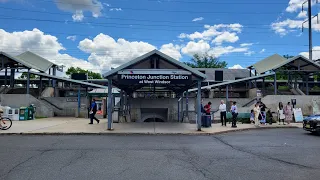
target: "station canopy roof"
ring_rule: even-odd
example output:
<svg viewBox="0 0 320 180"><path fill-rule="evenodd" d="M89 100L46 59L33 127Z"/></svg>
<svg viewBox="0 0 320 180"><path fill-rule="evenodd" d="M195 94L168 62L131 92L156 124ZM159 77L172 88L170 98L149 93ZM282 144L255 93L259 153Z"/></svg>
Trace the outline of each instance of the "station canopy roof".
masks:
<svg viewBox="0 0 320 180"><path fill-rule="evenodd" d="M198 79L202 80L206 79L206 75L197 70L192 68L181 62L157 50L152 51L134 59L116 68L111 70L102 76L107 79L112 78L112 84L117 87L123 90L128 91L133 91L149 86L165 86L169 90L177 92L185 91L191 87L196 83ZM163 85L159 84L133 84L127 85L119 84L119 78L118 78L120 74L129 74L134 74L132 75L140 74L149 75L147 74L158 75L163 75L161 74L170 75L186 75L191 77L190 82L192 81L192 83L187 85L182 83L168 84Z"/></svg>
<svg viewBox="0 0 320 180"><path fill-rule="evenodd" d="M58 66L50 61L36 54L29 51L27 51L17 56L16 57L20 59L24 64L28 64L33 68L31 69L39 70L41 72L45 72L49 70L49 68L53 67L54 66Z"/></svg>
<svg viewBox="0 0 320 180"><path fill-rule="evenodd" d="M59 66L44 58L29 51L27 51L17 56L13 56L5 52L0 52L0 60L1 65L0 67L19 68L33 69L41 72L45 72L49 70L48 69L54 66ZM2 63L3 61L3 65Z"/></svg>
<svg viewBox="0 0 320 180"><path fill-rule="evenodd" d="M254 69L256 70L258 74L262 74L271 70L273 70L273 69L281 64L288 62L289 61L285 58L277 54L272 55L248 67L250 69Z"/></svg>
<svg viewBox="0 0 320 180"><path fill-rule="evenodd" d="M318 72L320 71L320 64L316 63L317 62L312 61L305 57L301 55L288 59L287 61L277 65L278 66L273 67L272 71L273 70L277 70L281 68L282 67L286 67L294 70L298 70L303 72L303 71L311 73Z"/></svg>

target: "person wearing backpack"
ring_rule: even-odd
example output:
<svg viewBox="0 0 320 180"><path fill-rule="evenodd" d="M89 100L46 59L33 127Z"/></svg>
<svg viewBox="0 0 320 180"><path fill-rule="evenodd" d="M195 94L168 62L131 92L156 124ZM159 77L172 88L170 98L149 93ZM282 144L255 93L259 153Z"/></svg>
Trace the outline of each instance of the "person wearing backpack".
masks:
<svg viewBox="0 0 320 180"><path fill-rule="evenodd" d="M97 105L95 99L93 99L91 104L90 115L90 123L88 124L93 124L93 119L95 119L99 125L100 120L95 117L95 115L97 111Z"/></svg>

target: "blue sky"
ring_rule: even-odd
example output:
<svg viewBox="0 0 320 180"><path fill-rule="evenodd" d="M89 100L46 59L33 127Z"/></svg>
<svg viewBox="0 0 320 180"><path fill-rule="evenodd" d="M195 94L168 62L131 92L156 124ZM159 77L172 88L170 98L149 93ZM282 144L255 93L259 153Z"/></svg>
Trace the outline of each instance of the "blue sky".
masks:
<svg viewBox="0 0 320 180"><path fill-rule="evenodd" d="M306 19L305 13L301 13L301 4L304 0L273 0L267 1L245 0L139 0L132 1L126 0L0 0L0 24L2 44L0 50L15 54L28 50L35 52L57 63L69 66L78 66L92 70L106 71L113 67L117 66L149 51L156 48L181 61L188 61L192 54L206 52L228 62L230 68L235 65L245 67L274 53L296 55L308 51L308 37L307 28L302 34L301 23ZM320 24L315 24L313 40L315 52L314 56L320 58L320 48L319 39ZM320 4L313 4L313 15L319 13Z"/></svg>

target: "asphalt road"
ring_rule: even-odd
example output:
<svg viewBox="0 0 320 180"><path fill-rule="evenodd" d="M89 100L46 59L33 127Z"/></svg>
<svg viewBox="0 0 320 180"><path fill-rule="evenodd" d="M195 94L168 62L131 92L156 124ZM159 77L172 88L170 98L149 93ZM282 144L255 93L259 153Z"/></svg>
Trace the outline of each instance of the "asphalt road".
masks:
<svg viewBox="0 0 320 180"><path fill-rule="evenodd" d="M71 179L84 180L93 179L114 180L165 180L169 179L180 180L215 179L244 180L286 180L320 179L320 137L307 134L301 129L278 129L274 130L247 131L214 136L82 136L0 136L0 179L11 180L58 180Z"/></svg>

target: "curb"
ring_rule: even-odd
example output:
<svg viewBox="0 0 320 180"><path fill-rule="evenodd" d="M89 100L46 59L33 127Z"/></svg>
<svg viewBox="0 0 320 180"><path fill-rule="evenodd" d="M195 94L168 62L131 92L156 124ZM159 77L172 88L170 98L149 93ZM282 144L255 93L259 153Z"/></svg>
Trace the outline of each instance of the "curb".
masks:
<svg viewBox="0 0 320 180"><path fill-rule="evenodd" d="M149 132L145 133L128 133L118 132L120 133L115 132L109 133L111 132L103 132L95 133L87 132L89 133L83 132L66 133L60 132L49 132L31 133L25 132L27 133L22 132L18 133L0 133L0 136L8 135L12 135L37 136L44 136L63 135L67 136L78 135L106 135L121 136L140 135L188 135L193 136L195 135L200 136L198 135L206 136L222 134L226 134L228 133L245 131L256 130L261 130L280 129L287 129L300 128L296 126L285 126L283 127L258 127L252 128L234 129L223 131L209 133L211 132L198 131L183 133L156 133L158 132L152 133Z"/></svg>

